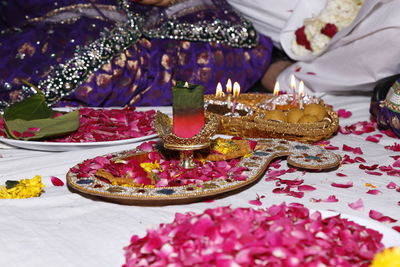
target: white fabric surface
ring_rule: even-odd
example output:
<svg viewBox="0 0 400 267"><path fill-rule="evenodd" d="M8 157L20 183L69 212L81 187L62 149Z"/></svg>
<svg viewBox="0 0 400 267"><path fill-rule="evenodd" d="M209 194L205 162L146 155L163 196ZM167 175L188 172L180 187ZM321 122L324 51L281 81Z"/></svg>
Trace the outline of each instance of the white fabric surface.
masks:
<svg viewBox="0 0 400 267"><path fill-rule="evenodd" d="M400 21L397 13L400 8L400 0L365 0L360 12L352 24L335 35L326 49L322 54L315 56L295 56L291 50L291 45L294 35L294 31L303 24L304 19L317 15L324 6L325 1L319 0L277 1L279 0L228 0L234 7L244 14L246 18L253 22L258 31L272 38L275 44L279 44L291 58L299 61L287 68L279 75L278 80L283 88L290 88L290 77L293 73L298 80L303 80L308 89L315 92L356 91L372 91L377 81L389 76L400 73L400 50L398 46L400 42Z"/></svg>
<svg viewBox="0 0 400 267"><path fill-rule="evenodd" d="M79 194L70 192L66 186L58 187L51 185L50 176L55 176L65 181L65 176L69 168L86 159L112 152L128 149L136 146L134 144L120 146L68 152L45 152L31 151L13 148L0 148L0 185L7 180L14 180L41 175L46 186L43 195L37 198L25 199L0 200L0 266L20 267L82 267L95 266L100 267L121 266L124 261L123 247L129 244L130 238L133 234L144 235L147 229L156 227L161 223L167 223L173 220L175 213L192 211L200 213L207 208L229 205L236 207L248 207L259 208L248 203L256 198L256 194L264 195L262 208L275 204L297 202L309 208L320 210L332 210L370 220L368 214L372 208L399 221L388 226L400 226L399 192L386 188L387 184L392 181L400 185L400 177L369 175L359 168L359 164L347 164L332 172L310 173L295 172L286 174L280 177L286 179L304 178L306 184L314 186L317 190L305 193L303 199L272 193L276 182L268 182L263 179L247 189L237 194L221 198L209 203L203 202L184 205L174 205L159 207L126 206L105 202L99 199L85 197ZM367 161L365 165L375 164L386 165L393 164L394 160L388 156L399 154L385 149L384 145L391 145L400 140L384 136L378 144L365 141L366 136L376 133L359 135L345 135L339 134L331 139L331 144L341 148L335 152L341 155L349 154L353 158L360 155ZM340 125L346 125L369 119L369 97L359 96L348 97L324 96L325 102L333 105L336 110L342 108L349 110L354 114L349 118L341 120ZM357 155L341 150L343 143L353 147L361 147L365 154ZM311 202L310 198L323 199L335 194L339 201L335 203ZM381 195L365 194L368 189L364 183L372 184L382 191ZM332 182L345 183L352 180L354 187L346 189L331 187ZM365 207L359 211L351 209L348 204L362 199ZM346 173L349 177L337 177L338 172ZM286 161L282 161L281 168L287 169Z"/></svg>

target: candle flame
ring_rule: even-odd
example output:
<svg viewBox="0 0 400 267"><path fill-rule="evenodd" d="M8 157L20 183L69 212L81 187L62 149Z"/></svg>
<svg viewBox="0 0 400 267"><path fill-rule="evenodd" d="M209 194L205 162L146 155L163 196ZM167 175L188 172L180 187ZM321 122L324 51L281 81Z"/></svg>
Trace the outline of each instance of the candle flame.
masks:
<svg viewBox="0 0 400 267"><path fill-rule="evenodd" d="M299 84L299 96L302 97L304 96L304 82L301 80Z"/></svg>
<svg viewBox="0 0 400 267"><path fill-rule="evenodd" d="M229 95L232 91L232 83L231 79L228 79L226 86L226 91Z"/></svg>
<svg viewBox="0 0 400 267"><path fill-rule="evenodd" d="M218 97L223 97L225 95L222 89L222 86L220 82L218 82L216 90L216 92L215 96Z"/></svg>
<svg viewBox="0 0 400 267"><path fill-rule="evenodd" d="M291 75L291 79L290 84L292 90L295 90L296 88L296 81L294 75Z"/></svg>
<svg viewBox="0 0 400 267"><path fill-rule="evenodd" d="M241 91L240 84L237 82L235 82L233 86L233 95L234 97L238 97L240 94L240 89Z"/></svg>
<svg viewBox="0 0 400 267"><path fill-rule="evenodd" d="M189 85L187 81L186 81L184 85L184 87L189 88Z"/></svg>
<svg viewBox="0 0 400 267"><path fill-rule="evenodd" d="M280 88L278 80L275 84L273 94L274 96L278 96L279 94Z"/></svg>

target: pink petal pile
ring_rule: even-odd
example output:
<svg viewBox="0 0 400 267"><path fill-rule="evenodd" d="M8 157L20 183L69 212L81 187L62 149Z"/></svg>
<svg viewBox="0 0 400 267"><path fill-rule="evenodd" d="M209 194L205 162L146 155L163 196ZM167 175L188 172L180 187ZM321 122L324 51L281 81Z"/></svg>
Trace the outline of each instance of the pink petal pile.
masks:
<svg viewBox="0 0 400 267"><path fill-rule="evenodd" d="M153 126L153 121L155 113L155 110L143 111L137 111L132 107L128 107L123 109L105 109L83 108L79 108L80 118L80 124L79 128L76 132L72 133L67 136L50 140L53 142L95 142L120 140L140 137L149 135L155 133Z"/></svg>
<svg viewBox="0 0 400 267"><path fill-rule="evenodd" d="M191 212L184 214L177 213L173 222L168 224L161 224L158 229L148 231L145 237L133 236L129 246L125 247L125 254L126 262L123 267L158 266L215 266L219 267L234 266L282 266L289 267L300 266L304 267L319 266L368 266L374 255L385 247L381 242L382 235L376 231L357 224L351 221L336 216L323 219L319 212L310 213L308 209L298 204L282 204L273 206L265 210L261 209L221 207L207 210L201 214L195 214Z"/></svg>
<svg viewBox="0 0 400 267"><path fill-rule="evenodd" d="M248 168L239 166L240 159L234 159L226 161L207 162L203 163L196 160L198 167L193 169L186 169L179 165L179 159L167 159L159 152L154 147L156 142L152 141L141 144L138 148L149 152L146 159L142 162L140 162L136 159L129 159L115 162L110 155L87 160L79 164L70 170L76 174L78 178L86 178L95 175L98 169L102 169L112 174L116 177L132 178L136 184L145 185L154 185L155 187L178 186L193 184L200 186L204 182L219 178L237 180L244 180L248 177L243 173ZM155 184L148 174L139 164L142 163L153 163L158 162L160 168L152 170L156 181Z"/></svg>

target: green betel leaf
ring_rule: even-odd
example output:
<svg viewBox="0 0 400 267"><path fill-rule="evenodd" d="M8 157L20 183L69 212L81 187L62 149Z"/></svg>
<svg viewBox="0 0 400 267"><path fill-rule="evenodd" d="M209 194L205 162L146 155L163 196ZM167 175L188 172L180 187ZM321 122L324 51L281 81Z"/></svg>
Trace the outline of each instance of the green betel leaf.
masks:
<svg viewBox="0 0 400 267"><path fill-rule="evenodd" d="M40 93L31 96L19 102L12 105L4 110L4 114L3 116L6 121L9 121L17 119L26 120L26 121L33 120L48 118L52 117L56 112L54 111L46 104L44 95Z"/></svg>
<svg viewBox="0 0 400 267"><path fill-rule="evenodd" d="M9 138L25 140L37 140L49 137L57 136L70 133L78 129L79 127L79 111L78 110L53 118L47 118L31 120L16 119L12 120L5 120L7 134Z"/></svg>

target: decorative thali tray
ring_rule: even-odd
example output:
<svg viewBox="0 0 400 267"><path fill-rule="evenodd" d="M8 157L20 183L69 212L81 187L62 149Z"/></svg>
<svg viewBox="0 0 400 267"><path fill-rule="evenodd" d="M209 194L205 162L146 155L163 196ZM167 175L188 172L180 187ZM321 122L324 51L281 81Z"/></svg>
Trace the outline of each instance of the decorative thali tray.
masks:
<svg viewBox="0 0 400 267"><path fill-rule="evenodd" d="M128 158L139 157L145 153L142 149L138 149L110 154L90 160L87 160L71 168L67 175L67 182L70 188L77 191L83 195L100 197L108 201L124 204L143 205L163 205L192 202L212 197L243 188L257 181L263 174L272 160L278 157L283 157L287 156L288 163L293 166L304 169L329 169L337 167L341 161L339 156L318 146L314 146L297 142L278 139L251 139L251 141L257 143L252 153L238 159L235 171L239 168L244 169L239 179L233 178L229 173L223 178L210 179L206 181L183 185L171 186L170 185L158 187L152 186L112 184L97 175L96 168L101 169L101 158L118 163ZM80 170L87 168L88 173L83 173ZM92 167L81 168L82 164Z"/></svg>
<svg viewBox="0 0 400 267"><path fill-rule="evenodd" d="M272 100L273 96L265 94L251 94L246 93L239 96L237 100L239 109L243 114L230 114L232 113L219 114L214 111L222 111L227 103L214 95L205 95L206 109L206 118L214 117L218 117L220 121L220 125L218 133L221 134L246 137L251 138L278 138L293 141L299 141L305 143L313 143L330 137L338 130L339 122L338 114L328 105L319 99L311 97L307 98L310 103L317 103L324 107L326 114L324 119L320 121L303 123L291 123L284 121L277 120L273 118L265 118L268 111L265 104ZM220 108L208 109L212 105L216 106L220 104ZM285 115L287 111L280 110ZM282 95L288 98L290 95Z"/></svg>

